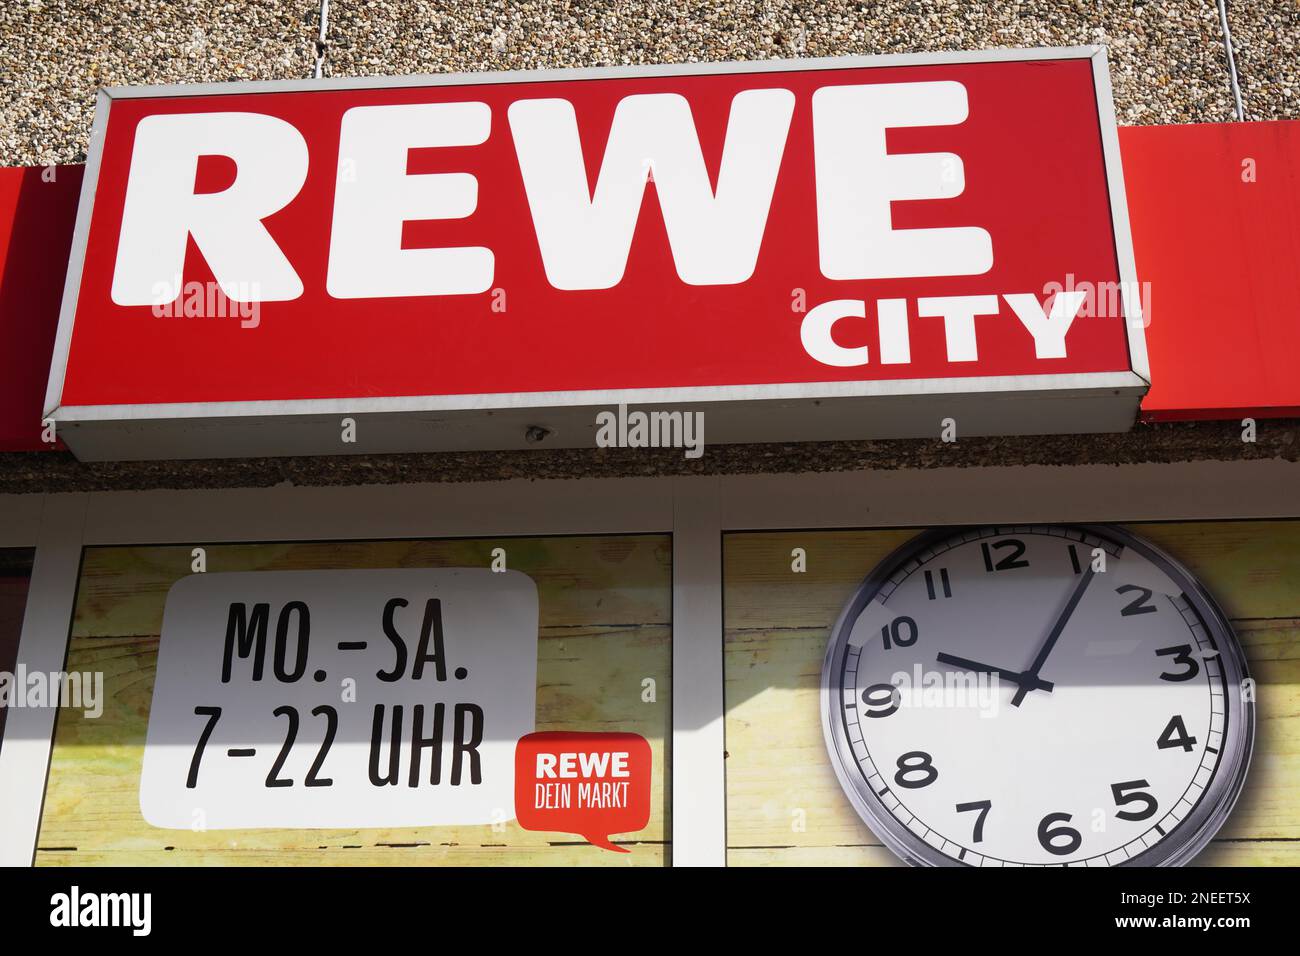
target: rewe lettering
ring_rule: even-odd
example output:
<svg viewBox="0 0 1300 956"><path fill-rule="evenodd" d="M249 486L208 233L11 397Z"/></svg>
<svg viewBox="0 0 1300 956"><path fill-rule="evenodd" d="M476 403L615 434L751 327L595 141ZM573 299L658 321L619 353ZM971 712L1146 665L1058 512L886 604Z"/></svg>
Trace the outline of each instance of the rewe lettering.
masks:
<svg viewBox="0 0 1300 956"><path fill-rule="evenodd" d="M648 183L653 179L678 277L690 286L744 283L754 271L788 137L796 96L785 88L744 90L732 99L716 187L709 179L690 103L678 93L628 95L618 103L594 184L586 174L575 110L566 98L517 99L501 118L484 102L356 106L342 114L326 284L329 295L340 299L473 294L488 291L494 282L494 251L486 246L403 249L402 226L409 221L466 218L478 208L481 183L468 173L407 174L410 151L480 145L503 118L509 129L547 279L558 290L614 288L621 281ZM121 306L157 304L158 287L182 272L187 239L191 235L221 287L232 299L253 285L264 302L295 300L305 291L300 276L262 222L296 199L312 161L305 136L287 120L251 111L147 115L136 127L111 296ZM961 124L968 115L967 90L956 81L824 86L812 94L817 230L821 271L830 279L863 279L982 274L994 263L991 235L979 226L895 230L891 223L891 201L957 197L965 186L961 157L950 153L887 154L887 129ZM238 168L232 184L217 193L195 193L199 158L212 155L229 156Z"/></svg>
<svg viewBox="0 0 1300 956"><path fill-rule="evenodd" d="M630 776L628 751L606 752L579 752L565 751L557 753L538 753L536 760L536 775L538 779L589 777L605 777L626 778Z"/></svg>

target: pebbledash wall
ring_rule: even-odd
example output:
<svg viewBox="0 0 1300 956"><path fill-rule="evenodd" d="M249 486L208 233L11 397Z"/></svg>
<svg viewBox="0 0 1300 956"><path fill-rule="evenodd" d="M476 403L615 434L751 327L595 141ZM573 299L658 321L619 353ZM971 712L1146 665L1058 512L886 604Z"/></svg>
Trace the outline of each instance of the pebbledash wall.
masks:
<svg viewBox="0 0 1300 956"><path fill-rule="evenodd" d="M323 72L327 76L395 75L873 54L1008 47L1107 45L1119 124L1217 122L1233 118L1233 102L1218 10L1213 0L1167 0L971 2L964 0L881 0L869 3L750 0L675 3L632 0L522 3L331 0ZM0 68L7 80L0 94L0 152L6 165L84 162L96 89L116 85L308 78L314 74L319 26L319 2L61 2L14 0L0 9ZM1228 16L1248 119L1294 118L1300 108L1300 68L1294 55L1300 12L1287 0L1228 3Z"/></svg>
<svg viewBox="0 0 1300 956"><path fill-rule="evenodd" d="M816 708L821 657L840 606L888 549L922 529L955 524L1123 523L1175 554L1224 604L1259 686L1255 762L1237 810L1197 863L1291 865L1300 862L1300 719L1300 462L1297 422L1261 419L1256 442L1243 442L1240 421L1139 424L1128 434L713 446L697 461L671 450L604 449L168 462L79 463L66 451L0 454L0 549L34 549L18 656L27 669L103 671L108 689L104 719L37 708L10 711L0 747L0 863L281 863L886 864L895 861L842 795L827 759ZM191 572L194 547L204 547L211 572L487 565L496 546L538 582L537 729L634 730L652 743L652 814L626 856L522 831L460 827L219 830L153 829L140 814L141 767L166 594ZM1106 44L1120 125L1232 121L1235 109L1218 8L1214 2L599 3L331 2L324 45L317 3L56 3L15 0L0 10L0 164L84 163L96 91L102 86L274 79L405 74ZM1300 5L1280 0L1227 6L1247 120L1300 116ZM809 578L789 576L792 550L806 552ZM644 678L659 688L652 703L642 699Z"/></svg>

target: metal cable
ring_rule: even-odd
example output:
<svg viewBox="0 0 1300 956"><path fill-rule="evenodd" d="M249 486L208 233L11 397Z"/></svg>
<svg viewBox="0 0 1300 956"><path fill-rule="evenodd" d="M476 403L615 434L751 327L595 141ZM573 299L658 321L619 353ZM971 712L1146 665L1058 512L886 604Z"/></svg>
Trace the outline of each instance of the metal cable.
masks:
<svg viewBox="0 0 1300 956"><path fill-rule="evenodd" d="M1244 120L1244 112L1243 103L1235 61L1232 39L1226 12L1226 0L1217 0L1229 71L1232 91L1234 99L1236 119L1240 121Z"/></svg>
<svg viewBox="0 0 1300 956"><path fill-rule="evenodd" d="M328 17L329 9L329 0L321 0L320 9L320 28L319 35L316 45L316 53L314 79L322 79L327 47Z"/></svg>

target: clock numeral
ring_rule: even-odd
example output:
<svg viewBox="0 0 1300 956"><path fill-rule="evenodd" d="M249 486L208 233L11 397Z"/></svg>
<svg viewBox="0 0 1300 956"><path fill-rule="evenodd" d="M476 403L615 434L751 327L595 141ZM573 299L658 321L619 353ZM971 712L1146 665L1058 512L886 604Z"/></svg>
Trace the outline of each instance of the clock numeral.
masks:
<svg viewBox="0 0 1300 956"><path fill-rule="evenodd" d="M955 805L955 810L959 812L979 811L974 826L972 839L974 843L983 842L984 823L991 807L991 800L982 800Z"/></svg>
<svg viewBox="0 0 1300 956"><path fill-rule="evenodd" d="M938 770L932 766L932 756L925 752L916 751L905 753L899 757L897 763L898 770L893 781L899 786L908 789L917 789L925 787L934 782L938 776ZM920 773L919 779L908 776Z"/></svg>
<svg viewBox="0 0 1300 956"><path fill-rule="evenodd" d="M1083 568L1079 556L1076 544L1069 544L1068 549L1074 574L1079 574L1083 573Z"/></svg>
<svg viewBox="0 0 1300 956"><path fill-rule="evenodd" d="M892 646L907 647L913 645L917 639L919 632L916 622L910 617L905 615L894 619L890 624L882 627L882 636L884 649L889 650Z"/></svg>
<svg viewBox="0 0 1300 956"><path fill-rule="evenodd" d="M1019 539L1004 539L991 544L984 541L981 545L986 571L990 572L1029 567L1029 561L1020 559L1027 549L1024 542ZM994 549L1001 551L1011 552L995 562L992 553Z"/></svg>
<svg viewBox="0 0 1300 956"><path fill-rule="evenodd" d="M1116 593L1123 594L1134 592L1140 592L1138 596L1121 610L1121 616L1131 616L1149 613L1154 613L1159 609L1154 604L1148 603L1152 597L1154 592L1150 589L1136 585L1131 584L1122 586L1116 589Z"/></svg>
<svg viewBox="0 0 1300 956"><path fill-rule="evenodd" d="M866 709L866 716L870 718L883 718L891 715L899 709L901 697L901 693L895 685L885 683L870 686L863 691L861 697Z"/></svg>
<svg viewBox="0 0 1300 956"><path fill-rule="evenodd" d="M952 593L948 571L945 567L939 570L939 581L943 598L952 598ZM937 597L934 575L932 571L927 569L924 574L927 589L928 599L934 601Z"/></svg>
<svg viewBox="0 0 1300 956"><path fill-rule="evenodd" d="M1188 752L1192 751L1198 740L1194 737L1189 736L1183 719L1180 715L1175 715L1170 720L1158 739L1158 749L1165 749L1180 748Z"/></svg>
<svg viewBox="0 0 1300 956"><path fill-rule="evenodd" d="M1135 821L1147 819L1154 815L1159 807L1157 801L1150 793L1140 792L1124 792L1151 787L1145 779L1111 784L1111 787L1116 806L1124 806L1135 802L1141 804L1144 809L1135 811L1129 810L1117 811L1116 816L1120 819Z"/></svg>
<svg viewBox="0 0 1300 956"><path fill-rule="evenodd" d="M1076 829L1063 825L1073 819L1071 814L1059 812L1050 814L1043 818L1038 827L1038 838L1041 846L1050 853L1060 856L1072 854L1081 846L1082 836ZM1064 837L1065 843L1054 842ZM1053 827L1058 821L1061 825Z"/></svg>
<svg viewBox="0 0 1300 956"><path fill-rule="evenodd" d="M1180 682L1190 680L1197 676L1200 670L1198 661L1192 656L1192 649L1190 645L1185 644L1155 650L1156 656L1172 656L1175 664L1185 665L1187 669L1181 672L1175 673L1162 672L1159 677L1163 680L1173 682Z"/></svg>

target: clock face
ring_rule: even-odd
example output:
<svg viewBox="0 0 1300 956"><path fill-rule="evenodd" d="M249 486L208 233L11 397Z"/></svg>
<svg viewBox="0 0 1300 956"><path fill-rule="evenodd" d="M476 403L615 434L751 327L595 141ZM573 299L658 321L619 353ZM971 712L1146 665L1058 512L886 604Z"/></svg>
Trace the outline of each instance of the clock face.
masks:
<svg viewBox="0 0 1300 956"><path fill-rule="evenodd" d="M865 822L898 856L920 865L1166 865L1182 863L1205 845L1223 822L1243 783L1253 736L1253 703L1242 691L1245 669L1239 645L1220 610L1186 570L1152 546L1119 529L1065 526L1004 526L925 533L889 558L861 585L832 632L823 674L823 721L830 755L842 785Z"/></svg>

